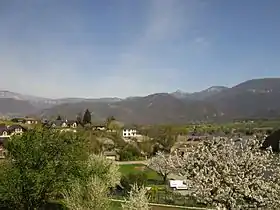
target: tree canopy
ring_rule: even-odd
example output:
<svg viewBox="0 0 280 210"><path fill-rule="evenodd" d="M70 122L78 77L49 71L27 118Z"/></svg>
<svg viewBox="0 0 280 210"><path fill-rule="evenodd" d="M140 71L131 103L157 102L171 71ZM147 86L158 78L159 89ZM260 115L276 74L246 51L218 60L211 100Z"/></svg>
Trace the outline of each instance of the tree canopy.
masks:
<svg viewBox="0 0 280 210"><path fill-rule="evenodd" d="M245 209L251 207L256 208L263 207L267 209L280 209L280 203L279 199L280 193L280 187L279 183L280 177L280 163L279 154L275 155L269 150L264 151L260 149L260 142L256 139L250 139L245 142L236 142L230 139L210 139L193 146L186 151L183 157L175 154L169 160L170 165L173 169L173 173L183 176L186 180L192 195L199 201L210 205L214 205L218 207L229 209Z"/></svg>
<svg viewBox="0 0 280 210"><path fill-rule="evenodd" d="M117 166L103 157L94 155L90 155L88 147L88 139L79 133L67 132L60 132L53 129L36 129L26 132L21 136L17 136L8 141L6 147L8 151L7 159L2 163L0 170L0 207L7 209L16 209L23 210L44 208L45 205L51 202L63 201L63 205L70 209L77 209L81 210L90 209L107 209L109 200L108 197L109 189L119 182L120 178Z"/></svg>

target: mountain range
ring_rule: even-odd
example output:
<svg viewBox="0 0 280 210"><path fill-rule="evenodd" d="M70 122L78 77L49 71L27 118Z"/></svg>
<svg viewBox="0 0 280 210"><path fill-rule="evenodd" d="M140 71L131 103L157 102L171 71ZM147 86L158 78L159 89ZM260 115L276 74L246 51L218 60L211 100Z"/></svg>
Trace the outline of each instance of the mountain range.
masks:
<svg viewBox="0 0 280 210"><path fill-rule="evenodd" d="M54 99L25 95L8 91L0 91L0 114L6 116L15 116L34 115L48 117L53 117L60 115L70 119L75 118L78 113L82 112L87 108L92 112L92 119L98 121L106 119L110 115L125 123L146 124L164 124L168 123L173 124L181 124L193 121L228 121L236 119L275 118L280 117L280 78L264 78L249 80L232 87L214 86L199 92L189 93L178 90L171 93L156 93L144 97L112 98L87 99L83 98L68 98Z"/></svg>

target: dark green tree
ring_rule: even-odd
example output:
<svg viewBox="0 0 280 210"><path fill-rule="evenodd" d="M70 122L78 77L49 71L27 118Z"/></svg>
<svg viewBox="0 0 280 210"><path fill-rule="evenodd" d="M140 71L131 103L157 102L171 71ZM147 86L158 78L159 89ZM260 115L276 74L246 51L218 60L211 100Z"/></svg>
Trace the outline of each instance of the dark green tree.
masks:
<svg viewBox="0 0 280 210"><path fill-rule="evenodd" d="M6 147L8 152L7 159L0 169L0 204L5 208L30 210L41 208L46 204L59 198L61 191L70 187L71 181L83 177L85 166L84 162L88 159L87 145L83 139L78 135L74 133L62 133L58 131L43 129L35 129L27 132L20 136L15 137L7 142Z"/></svg>
<svg viewBox="0 0 280 210"><path fill-rule="evenodd" d="M83 117L83 124L91 124L91 114L87 108L86 110Z"/></svg>
<svg viewBox="0 0 280 210"><path fill-rule="evenodd" d="M128 195L132 188L133 184L137 184L139 186L146 186L148 181L147 173L145 172L141 172L137 173L130 173L127 175L122 177L120 181L121 184L124 189L124 193L127 195Z"/></svg>
<svg viewBox="0 0 280 210"><path fill-rule="evenodd" d="M59 114L56 119L57 120L62 120L61 116Z"/></svg>
<svg viewBox="0 0 280 210"><path fill-rule="evenodd" d="M131 161L138 160L141 156L141 150L140 152L139 148L135 147L135 145L130 144L126 146L119 152L121 162L122 161Z"/></svg>

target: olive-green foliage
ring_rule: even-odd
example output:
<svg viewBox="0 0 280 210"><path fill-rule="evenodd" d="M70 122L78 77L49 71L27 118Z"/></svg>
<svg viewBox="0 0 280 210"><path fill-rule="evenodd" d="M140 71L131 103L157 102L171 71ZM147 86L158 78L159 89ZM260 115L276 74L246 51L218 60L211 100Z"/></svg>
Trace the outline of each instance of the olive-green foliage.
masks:
<svg viewBox="0 0 280 210"><path fill-rule="evenodd" d="M147 185L148 177L146 173L144 172L140 172L138 173L129 173L128 175L122 176L121 180L121 184L124 189L125 194L128 194L130 192L133 185L133 184L137 184L139 186L145 186Z"/></svg>
<svg viewBox="0 0 280 210"><path fill-rule="evenodd" d="M175 143L179 134L183 134L187 133L187 131L181 127L169 126L155 126L147 128L141 130L141 132L143 135L147 135L149 137L153 139L154 146L156 144L160 145L162 149L166 152L170 152L170 150Z"/></svg>
<svg viewBox="0 0 280 210"><path fill-rule="evenodd" d="M129 161L138 160L141 156L141 151L135 146L131 144L128 145L121 150L119 154L120 156L120 160L123 161Z"/></svg>
<svg viewBox="0 0 280 210"><path fill-rule="evenodd" d="M64 191L64 199L63 203L71 210L101 210L108 209L109 205L108 195L109 193L109 189L115 186L120 180L120 176L119 167L101 156L92 155L88 161L87 167L85 167L84 174L85 175L83 179L78 179L72 184L70 189Z"/></svg>
<svg viewBox="0 0 280 210"><path fill-rule="evenodd" d="M79 134L70 132L62 132L51 130L39 129L41 130L31 130L18 137L9 140L6 146L8 151L7 161L1 166L0 173L0 202L2 206L8 206L15 209L37 209L43 206L50 201L59 199L63 190L67 189L70 185L71 181L85 176L83 172L84 163L88 159L87 146L84 140Z"/></svg>
<svg viewBox="0 0 280 210"><path fill-rule="evenodd" d="M103 151L103 146L102 142L98 140L98 136L99 138L100 136L98 133L94 132L90 129L84 130L86 129L81 129L81 134L86 141L88 145L88 149L90 153L99 154Z"/></svg>
<svg viewBox="0 0 280 210"><path fill-rule="evenodd" d="M151 157L153 153L154 149L154 146L155 142L151 140L146 140L144 141L138 142L137 144L140 149L143 153L145 155L148 157Z"/></svg>

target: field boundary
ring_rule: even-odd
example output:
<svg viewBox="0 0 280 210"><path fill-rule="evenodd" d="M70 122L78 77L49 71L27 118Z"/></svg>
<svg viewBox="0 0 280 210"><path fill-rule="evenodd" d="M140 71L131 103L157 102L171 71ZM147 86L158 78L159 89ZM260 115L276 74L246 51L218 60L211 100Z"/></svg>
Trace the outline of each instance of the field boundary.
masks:
<svg viewBox="0 0 280 210"><path fill-rule="evenodd" d="M115 161L116 164L121 165L139 165L137 164L142 165L146 165L147 166L148 165L147 160L141 160L139 161Z"/></svg>
<svg viewBox="0 0 280 210"><path fill-rule="evenodd" d="M211 210L211 208L195 207L180 206L176 205L161 204L153 203L149 203L149 206L153 206L174 208L184 209L195 210ZM124 203L128 201L116 199L110 199L110 201Z"/></svg>

